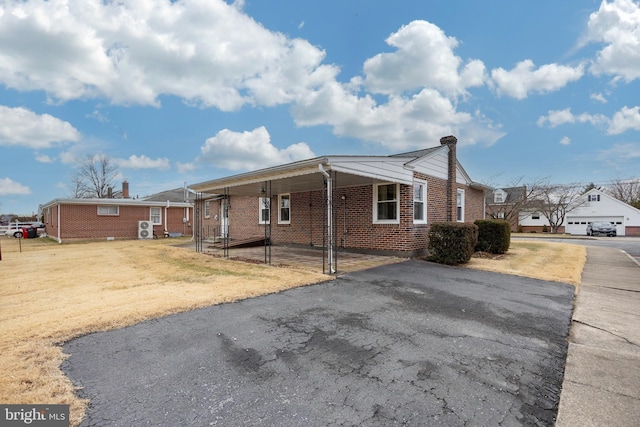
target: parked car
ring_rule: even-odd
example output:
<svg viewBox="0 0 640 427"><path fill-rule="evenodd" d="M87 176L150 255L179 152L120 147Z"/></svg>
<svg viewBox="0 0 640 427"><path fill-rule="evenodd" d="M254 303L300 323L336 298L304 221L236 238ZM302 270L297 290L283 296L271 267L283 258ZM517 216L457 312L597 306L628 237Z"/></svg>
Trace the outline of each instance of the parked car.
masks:
<svg viewBox="0 0 640 427"><path fill-rule="evenodd" d="M609 222L599 221L598 221L587 224L587 235L592 236L599 235L616 236L617 232L615 224Z"/></svg>
<svg viewBox="0 0 640 427"><path fill-rule="evenodd" d="M0 235L5 235L10 237L21 238L34 238L44 234L45 230L45 224L38 222L31 223L30 221L25 223L11 223L7 226L2 227L0 230Z"/></svg>

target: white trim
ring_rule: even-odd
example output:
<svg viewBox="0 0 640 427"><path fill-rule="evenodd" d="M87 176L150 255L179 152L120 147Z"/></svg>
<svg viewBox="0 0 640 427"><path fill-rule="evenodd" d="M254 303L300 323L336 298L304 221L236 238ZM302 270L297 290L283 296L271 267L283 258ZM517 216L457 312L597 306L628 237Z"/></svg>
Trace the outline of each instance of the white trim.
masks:
<svg viewBox="0 0 640 427"><path fill-rule="evenodd" d="M105 205L99 204L101 205L97 205L97 216L119 216L119 205L113 206ZM108 210L115 207L115 213L111 213L109 212L105 213L101 213L100 210L101 208L105 208Z"/></svg>
<svg viewBox="0 0 640 427"><path fill-rule="evenodd" d="M290 193L287 193L283 194L279 194L278 197L278 224L290 224L291 220L291 195ZM282 204L282 200L285 196L287 197L289 204L287 208L289 212L289 217L287 220L283 220L282 217L282 211L283 207Z"/></svg>
<svg viewBox="0 0 640 427"><path fill-rule="evenodd" d="M463 189L457 189L456 194L456 218L457 222L464 222L465 220L465 190ZM458 215L458 208L462 208L461 209L460 215ZM459 195L461 195L460 200L460 204L458 203Z"/></svg>
<svg viewBox="0 0 640 427"><path fill-rule="evenodd" d="M373 184L373 193L372 220L374 224L400 224L400 189L398 183L386 182L388 183ZM395 185L395 193L396 199L387 201L383 201L390 203L395 201L396 206L395 219L388 219L378 220L378 188L381 186L387 186L390 185Z"/></svg>
<svg viewBox="0 0 640 427"><path fill-rule="evenodd" d="M427 182L423 180L415 179L414 182L412 203L413 207L413 224L427 224ZM423 206L422 211L423 219L419 220L415 220L415 206L416 202L415 197L415 185L417 184L422 185L422 200Z"/></svg>
<svg viewBox="0 0 640 427"><path fill-rule="evenodd" d="M258 223L262 225L271 223L270 222L271 216L271 202L270 198L260 197L258 199ZM269 212L269 219L265 221L262 215L264 201L268 201L270 207L266 208Z"/></svg>
<svg viewBox="0 0 640 427"><path fill-rule="evenodd" d="M154 225L162 225L162 208L158 207L150 207L149 210L149 221ZM154 218L153 210L156 209L158 210L159 222L154 221L153 216Z"/></svg>

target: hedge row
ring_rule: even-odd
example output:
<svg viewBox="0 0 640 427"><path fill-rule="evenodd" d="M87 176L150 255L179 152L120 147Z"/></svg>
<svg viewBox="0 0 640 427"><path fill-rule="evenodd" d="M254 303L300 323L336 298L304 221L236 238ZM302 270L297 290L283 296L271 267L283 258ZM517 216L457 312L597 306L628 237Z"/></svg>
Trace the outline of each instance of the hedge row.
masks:
<svg viewBox="0 0 640 427"><path fill-rule="evenodd" d="M475 251L480 252L486 252L494 254L503 254L507 252L510 246L511 226L508 221L500 220L477 220L473 223L478 226L479 230L478 237L478 242L475 248Z"/></svg>
<svg viewBox="0 0 640 427"><path fill-rule="evenodd" d="M507 221L499 220L477 220L474 224L445 222L432 224L429 233L429 244L428 248L430 255L428 260L449 265L455 265L468 262L476 251L498 254L506 253L510 245L510 225Z"/></svg>

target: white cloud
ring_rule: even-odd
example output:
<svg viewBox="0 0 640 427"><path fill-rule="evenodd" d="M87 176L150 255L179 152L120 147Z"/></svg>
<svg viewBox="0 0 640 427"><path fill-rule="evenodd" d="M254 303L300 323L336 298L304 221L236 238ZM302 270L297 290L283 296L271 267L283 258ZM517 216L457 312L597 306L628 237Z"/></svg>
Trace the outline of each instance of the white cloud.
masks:
<svg viewBox="0 0 640 427"><path fill-rule="evenodd" d="M16 182L9 178L0 178L0 195L10 195L14 194L21 195L27 195L32 193L29 187Z"/></svg>
<svg viewBox="0 0 640 427"><path fill-rule="evenodd" d="M601 126L605 127L608 134L613 135L620 134L630 130L640 130L640 108L638 106L631 108L625 106L614 114L612 119L600 114L595 114L583 113L579 115L574 115L569 108L562 110L550 110L547 116L541 116L536 123L540 127L547 125L552 128L565 124L588 123L594 126Z"/></svg>
<svg viewBox="0 0 640 427"><path fill-rule="evenodd" d="M36 157L36 161L40 163L53 163L53 159L50 156L46 155L37 155Z"/></svg>
<svg viewBox="0 0 640 427"><path fill-rule="evenodd" d="M595 126L605 125L609 123L609 120L606 116L598 114L594 115L586 113L583 113L579 115L574 115L569 107L563 110L550 110L547 116L541 116L537 121L537 125L540 127L547 125L552 128L566 124L585 123L589 123Z"/></svg>
<svg viewBox="0 0 640 427"><path fill-rule="evenodd" d="M168 169L170 165L169 159L165 158L152 159L144 155L139 156L135 155L131 155L128 159L113 159L114 163L119 167L129 169Z"/></svg>
<svg viewBox="0 0 640 427"><path fill-rule="evenodd" d="M601 103L605 104L607 103L607 99L605 98L603 94L599 93L593 93L591 94L590 95L590 99L597 101Z"/></svg>
<svg viewBox="0 0 640 427"><path fill-rule="evenodd" d="M80 140L81 135L71 124L47 114L39 115L25 108L20 107L12 108L4 106L0 106L0 145L17 146L22 146L30 148L48 148L59 143L72 142Z"/></svg>
<svg viewBox="0 0 640 427"><path fill-rule="evenodd" d="M622 164L625 164L630 162L634 162L640 159L640 144L617 144L605 150L601 150L598 154L598 159L613 167L617 167Z"/></svg>
<svg viewBox="0 0 640 427"><path fill-rule="evenodd" d="M569 145L571 144L571 140L570 138L565 136L560 140L560 144L563 145Z"/></svg>
<svg viewBox="0 0 640 427"><path fill-rule="evenodd" d="M270 136L266 127L262 126L251 131L237 132L226 129L221 130L214 136L207 139L201 149L201 155L199 160L223 168L233 170L255 170L278 164L283 164L316 157L306 143L299 143L291 145L283 149L279 149L271 144Z"/></svg>
<svg viewBox="0 0 640 427"><path fill-rule="evenodd" d="M454 54L453 50L458 46L458 41L452 37L447 37L443 30L431 23L424 21L413 21L388 37L386 43L398 50L391 53L381 53L365 61L364 66L365 78L363 83L369 91L386 94L397 94L407 91L419 90L424 87L434 88L450 95L466 94L466 88L483 85L486 77L485 65L480 60L473 60L463 65L463 60Z"/></svg>
<svg viewBox="0 0 640 427"><path fill-rule="evenodd" d="M616 112L610 122L610 125L608 131L609 134L620 134L629 130L640 130L640 107L637 106L632 108L624 106L620 111Z"/></svg>
<svg viewBox="0 0 640 427"><path fill-rule="evenodd" d="M299 94L336 75L337 68L320 64L326 54L303 39L290 39L279 33L269 31L242 12L244 1L236 1L232 6L221 0L175 2L148 0L123 0L116 2L105 2L101 0L75 0L27 1L9 0L4 2L0 16L0 84L23 91L42 90L58 101L87 98L104 97L117 104L142 104L159 105L159 95L174 95L196 105L217 107L222 110L235 110L246 104L273 105L290 102Z"/></svg>
<svg viewBox="0 0 640 427"><path fill-rule="evenodd" d="M179 162L177 162L177 166L178 172L182 173L192 171L196 168L194 163L190 162L185 163Z"/></svg>
<svg viewBox="0 0 640 427"><path fill-rule="evenodd" d="M491 75L498 94L512 97L518 99L525 99L531 93L546 93L555 91L564 87L569 83L580 79L584 73L584 64L572 67L554 64L550 64L544 65L535 70L535 65L531 60L527 59L518 63L510 72L502 68L492 69Z"/></svg>
<svg viewBox="0 0 640 427"><path fill-rule="evenodd" d="M630 0L614 0L610 2L605 0L601 4L599 10L591 14L588 22L587 41L601 43L605 45L598 53L590 71L596 75L605 74L610 74L621 77L628 82L640 78L640 6L637 2Z"/></svg>

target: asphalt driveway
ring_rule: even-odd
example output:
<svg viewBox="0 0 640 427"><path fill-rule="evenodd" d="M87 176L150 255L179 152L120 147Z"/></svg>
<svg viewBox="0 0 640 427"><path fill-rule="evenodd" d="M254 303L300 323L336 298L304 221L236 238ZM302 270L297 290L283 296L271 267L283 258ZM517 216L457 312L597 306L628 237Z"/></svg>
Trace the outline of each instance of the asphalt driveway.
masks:
<svg viewBox="0 0 640 427"><path fill-rule="evenodd" d="M150 321L119 330L88 335L66 343L64 351L71 355L62 367L91 403L83 426L141 426L266 425L271 426L380 425L481 426L554 425L567 350L567 338L572 306L573 286L433 264L420 261L409 261L349 274L332 281L244 301L205 308Z"/></svg>

